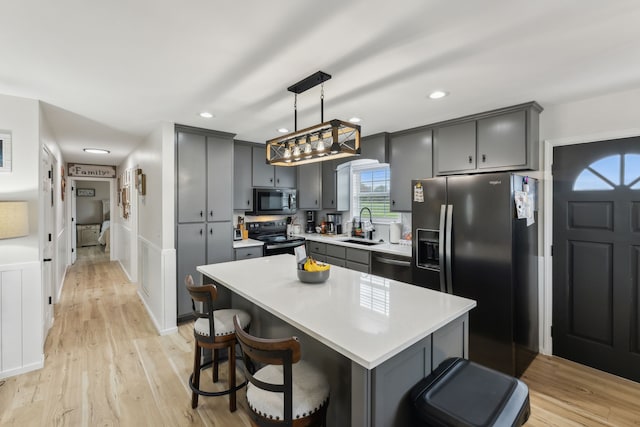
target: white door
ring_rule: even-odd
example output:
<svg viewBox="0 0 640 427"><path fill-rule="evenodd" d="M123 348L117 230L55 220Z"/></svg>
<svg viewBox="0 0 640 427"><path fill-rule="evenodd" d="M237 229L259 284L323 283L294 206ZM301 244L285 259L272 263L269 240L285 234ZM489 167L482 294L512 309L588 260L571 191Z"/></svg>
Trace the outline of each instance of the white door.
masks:
<svg viewBox="0 0 640 427"><path fill-rule="evenodd" d="M77 234L76 221L77 223L76 214L76 193L75 189L77 184L77 180L72 180L71 183L70 199L71 203L71 220L70 224L71 230L71 245L70 243L71 251L71 264L74 264L76 262L77 254Z"/></svg>
<svg viewBox="0 0 640 427"><path fill-rule="evenodd" d="M43 147L42 154L42 167L41 171L42 185L42 193L41 198L42 202L44 228L43 263L42 276L44 316L43 321L43 336L46 340L47 333L53 322L53 295L52 291L54 282L54 272L55 238L54 233L55 199L55 194L53 182L54 170L54 166L53 159L49 152Z"/></svg>

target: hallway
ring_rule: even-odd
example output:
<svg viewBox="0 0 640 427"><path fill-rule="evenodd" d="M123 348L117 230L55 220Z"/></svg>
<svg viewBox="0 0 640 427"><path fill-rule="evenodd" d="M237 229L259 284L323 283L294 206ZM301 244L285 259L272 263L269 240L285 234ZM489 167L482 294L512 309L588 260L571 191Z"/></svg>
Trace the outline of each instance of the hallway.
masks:
<svg viewBox="0 0 640 427"><path fill-rule="evenodd" d="M78 260L68 271L60 303L55 306L55 321L45 345L45 368L0 381L0 425L5 426L182 426L202 426L241 427L250 425L243 391L238 396L238 411L229 414L227 399L201 397L198 409L192 410L187 379L191 371L193 359L192 323L182 324L177 335L158 336L133 285L128 280L117 262L109 262L106 254L96 247L80 248ZM640 384L626 380L555 357L538 356L522 378L530 388L532 415L526 426L566 425L581 426L640 426ZM220 370L223 385L226 366ZM203 374L203 379L210 378L210 369Z"/></svg>
<svg viewBox="0 0 640 427"><path fill-rule="evenodd" d="M229 414L227 398L201 398L198 410L191 410L191 393L186 381L191 371L193 362L193 338L191 324L180 325L179 334L163 336L158 335L141 301L117 262L110 262L99 246L79 248L78 261L68 270L60 302L55 307L55 321L46 341L44 369L0 381L0 426L93 426L102 425L141 426L249 426L248 417L244 414L245 402L243 391L238 396L238 412ZM226 367L222 366L220 372L224 386ZM211 377L208 369L203 375L203 380Z"/></svg>

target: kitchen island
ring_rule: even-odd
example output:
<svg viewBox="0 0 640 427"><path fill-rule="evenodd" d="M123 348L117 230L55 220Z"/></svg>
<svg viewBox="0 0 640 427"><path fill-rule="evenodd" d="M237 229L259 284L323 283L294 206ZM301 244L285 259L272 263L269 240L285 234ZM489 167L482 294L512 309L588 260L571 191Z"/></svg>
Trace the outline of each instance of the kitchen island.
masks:
<svg viewBox="0 0 640 427"><path fill-rule="evenodd" d="M448 356L468 356L468 311L477 305L474 301L343 268L332 266L329 280L322 284L304 284L297 279L294 255L279 255L269 257L200 266L197 270L203 274L203 282L219 284L219 305L247 309L252 315L251 333L259 337L272 338L294 335L299 337L304 357L326 372L331 386L331 399L328 412L328 426L377 426L410 425L409 410L405 397L409 389Z"/></svg>

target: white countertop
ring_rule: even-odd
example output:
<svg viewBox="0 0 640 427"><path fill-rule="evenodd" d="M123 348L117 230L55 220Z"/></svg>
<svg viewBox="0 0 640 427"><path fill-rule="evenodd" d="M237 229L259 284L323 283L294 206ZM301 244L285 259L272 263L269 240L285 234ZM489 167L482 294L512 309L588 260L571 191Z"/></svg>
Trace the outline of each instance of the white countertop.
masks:
<svg viewBox="0 0 640 427"><path fill-rule="evenodd" d="M265 310L290 324L367 369L372 369L475 307L475 301L331 265L330 278L322 284L306 284L298 281L294 255L279 255L196 267L198 271Z"/></svg>
<svg viewBox="0 0 640 427"><path fill-rule="evenodd" d="M234 249L250 247L263 246L264 242L252 239L245 239L243 240L234 241L233 243L233 247Z"/></svg>
<svg viewBox="0 0 640 427"><path fill-rule="evenodd" d="M357 248L376 252L380 252L393 254L403 256L410 258L412 257L412 247L409 240L408 244L392 244L388 242L385 242L374 245L365 245L345 242L344 240L351 239L356 239L361 240L358 238L353 238L347 235L334 235L312 234L300 234L299 237L303 237L308 240L339 245L342 246Z"/></svg>

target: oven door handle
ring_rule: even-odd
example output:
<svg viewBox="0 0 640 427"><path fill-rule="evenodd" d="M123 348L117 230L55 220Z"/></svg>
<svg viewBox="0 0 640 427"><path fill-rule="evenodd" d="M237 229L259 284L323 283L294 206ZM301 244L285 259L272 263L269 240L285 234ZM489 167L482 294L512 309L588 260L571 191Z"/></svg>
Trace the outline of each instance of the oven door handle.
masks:
<svg viewBox="0 0 640 427"><path fill-rule="evenodd" d="M296 242L277 244L266 245L265 248L268 250L285 248L296 247L304 244L306 242L302 241L298 241Z"/></svg>

